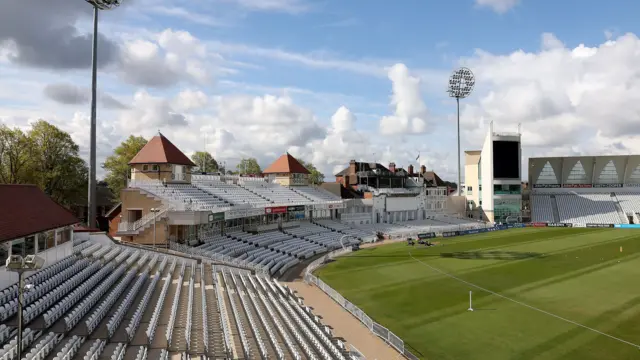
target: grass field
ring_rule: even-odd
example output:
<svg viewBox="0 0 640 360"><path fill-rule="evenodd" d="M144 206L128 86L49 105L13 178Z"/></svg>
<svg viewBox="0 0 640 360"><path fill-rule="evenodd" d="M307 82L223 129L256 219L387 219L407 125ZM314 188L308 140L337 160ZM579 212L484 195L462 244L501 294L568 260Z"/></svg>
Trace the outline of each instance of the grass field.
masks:
<svg viewBox="0 0 640 360"><path fill-rule="evenodd" d="M363 310L372 318L402 338L416 356L427 359L582 359L640 359L640 349L632 344L640 344L640 231L619 229L525 228L438 240L440 245L428 248L400 243L365 249L340 258L317 271L319 277ZM473 292L474 312L467 312L469 290ZM594 330L628 341L631 345L598 333ZM588 329L555 317L551 313L592 329ZM469 284L476 285L497 294L481 290Z"/></svg>

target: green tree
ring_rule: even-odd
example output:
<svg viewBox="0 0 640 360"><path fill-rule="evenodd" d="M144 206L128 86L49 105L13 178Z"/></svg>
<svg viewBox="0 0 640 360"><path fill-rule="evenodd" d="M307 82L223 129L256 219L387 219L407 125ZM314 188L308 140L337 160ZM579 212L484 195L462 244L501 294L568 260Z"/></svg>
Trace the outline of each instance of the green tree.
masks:
<svg viewBox="0 0 640 360"><path fill-rule="evenodd" d="M310 172L309 179L309 183L312 184L318 185L323 183L325 175L316 168L311 162L307 162L300 160L300 163Z"/></svg>
<svg viewBox="0 0 640 360"><path fill-rule="evenodd" d="M139 151L146 145L147 141L145 138L132 135L124 141L115 149L113 154L106 158L105 162L102 166L107 172L105 179L114 196L119 200L121 190L126 187L128 178L130 177L130 167L128 164Z"/></svg>
<svg viewBox="0 0 640 360"><path fill-rule="evenodd" d="M32 163L32 157L33 147L29 138L19 129L11 129L4 125L0 125L0 183L5 184L28 183L28 179L29 167Z"/></svg>
<svg viewBox="0 0 640 360"><path fill-rule="evenodd" d="M79 147L73 140L69 134L43 120L38 120L27 134L33 147L31 154L29 182L36 184L48 195L57 202L68 207L85 201L87 193L88 170L85 162L79 155Z"/></svg>
<svg viewBox="0 0 640 360"><path fill-rule="evenodd" d="M217 162L209 152L197 151L191 156L191 160L198 166L194 171L201 172L213 172L218 171L219 167Z"/></svg>
<svg viewBox="0 0 640 360"><path fill-rule="evenodd" d="M262 171L256 159L254 158L243 158L240 162L236 167L237 170L239 174L260 174Z"/></svg>

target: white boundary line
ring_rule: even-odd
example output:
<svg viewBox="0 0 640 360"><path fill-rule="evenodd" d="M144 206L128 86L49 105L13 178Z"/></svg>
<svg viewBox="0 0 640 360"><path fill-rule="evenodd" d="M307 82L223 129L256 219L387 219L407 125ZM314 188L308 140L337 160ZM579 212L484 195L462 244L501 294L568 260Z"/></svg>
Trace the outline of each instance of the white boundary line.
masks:
<svg viewBox="0 0 640 360"><path fill-rule="evenodd" d="M459 278L432 266L416 258L409 251L409 256L416 261L441 274L451 278L475 288L499 297L517 304L542 313L566 322L602 335L634 347L640 349L640 345L621 339L612 335L608 334L587 326L565 318L527 304L479 286Z"/></svg>

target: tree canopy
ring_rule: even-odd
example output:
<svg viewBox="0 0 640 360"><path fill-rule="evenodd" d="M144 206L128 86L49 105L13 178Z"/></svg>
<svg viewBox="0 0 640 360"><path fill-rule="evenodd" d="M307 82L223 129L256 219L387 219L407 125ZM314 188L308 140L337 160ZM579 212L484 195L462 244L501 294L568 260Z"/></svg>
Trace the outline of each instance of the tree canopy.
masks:
<svg viewBox="0 0 640 360"><path fill-rule="evenodd" d="M262 171L256 159L254 158L243 158L240 162L236 167L237 170L239 174L260 174Z"/></svg>
<svg viewBox="0 0 640 360"><path fill-rule="evenodd" d="M201 172L213 172L218 171L219 167L217 162L209 152L197 151L191 156L191 160L198 166L194 171Z"/></svg>
<svg viewBox="0 0 640 360"><path fill-rule="evenodd" d="M70 135L44 120L38 120L26 134L19 129L11 129L6 126L0 126L0 183L9 184L35 184L55 201L67 207L85 202L87 194L88 168L86 162L79 156L79 147L73 140Z"/></svg>
<svg viewBox="0 0 640 360"><path fill-rule="evenodd" d="M128 164L139 151L146 145L147 141L145 138L131 135L117 147L115 148L114 153L107 158L102 166L107 172L105 179L114 196L119 199L121 190L126 187L128 178L130 177L130 168Z"/></svg>
<svg viewBox="0 0 640 360"><path fill-rule="evenodd" d="M300 160L300 163L310 172L309 179L309 183L312 184L318 185L323 183L325 175L316 168L311 162L307 162Z"/></svg>

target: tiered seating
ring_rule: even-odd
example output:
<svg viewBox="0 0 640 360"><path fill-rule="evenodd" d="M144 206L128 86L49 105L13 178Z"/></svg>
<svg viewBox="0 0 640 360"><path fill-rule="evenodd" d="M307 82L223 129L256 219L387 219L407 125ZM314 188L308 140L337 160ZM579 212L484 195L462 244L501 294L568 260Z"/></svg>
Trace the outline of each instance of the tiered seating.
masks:
<svg viewBox="0 0 640 360"><path fill-rule="evenodd" d="M550 195L544 194L531 194L532 210L532 221L537 222L554 222L553 207L552 199Z"/></svg>
<svg viewBox="0 0 640 360"><path fill-rule="evenodd" d="M323 189L318 187L308 186L296 186L291 189L310 199L314 201L320 202L333 201L341 201L341 198Z"/></svg>
<svg viewBox="0 0 640 360"><path fill-rule="evenodd" d="M275 204L310 204L314 202L287 187L282 186L278 184L264 182L250 181L244 182L244 187L254 193L273 202Z"/></svg>
<svg viewBox="0 0 640 360"><path fill-rule="evenodd" d="M163 184L159 182L136 182L135 186L145 190L176 205L182 206L188 209L205 210L215 210L215 211L227 209L233 205L219 198L212 194L202 190L190 184L177 184L175 183Z"/></svg>
<svg viewBox="0 0 640 360"><path fill-rule="evenodd" d="M560 222L567 223L594 223L611 224L620 223L620 217L616 208L616 199L611 197L610 193L604 194L568 194L556 195L556 199L558 207Z"/></svg>
<svg viewBox="0 0 640 360"><path fill-rule="evenodd" d="M325 219L321 219L319 220L315 220L314 222L320 225L339 232L345 234L353 236L364 241L371 241L374 237L374 233L370 231L362 230L333 220Z"/></svg>
<svg viewBox="0 0 640 360"><path fill-rule="evenodd" d="M220 180L220 176L204 175L192 175L192 182L195 186L220 198L232 204L247 204L255 207L266 206L270 205L272 202L240 186L226 183Z"/></svg>
<svg viewBox="0 0 640 360"><path fill-rule="evenodd" d="M636 214L640 213L640 193L636 192L615 192L616 196L619 203L622 209L625 214L630 214L628 213Z"/></svg>

